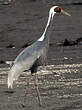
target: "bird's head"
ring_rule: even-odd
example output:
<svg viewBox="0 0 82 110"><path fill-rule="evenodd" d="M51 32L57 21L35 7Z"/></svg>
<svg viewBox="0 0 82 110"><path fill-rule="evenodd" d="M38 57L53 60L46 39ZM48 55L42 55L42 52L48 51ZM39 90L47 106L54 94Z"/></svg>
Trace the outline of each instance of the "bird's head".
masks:
<svg viewBox="0 0 82 110"><path fill-rule="evenodd" d="M62 9L58 6L53 6L52 8L51 6L50 13L52 17L53 20L53 18L56 13L60 13L64 14L68 16L72 16L71 15Z"/></svg>

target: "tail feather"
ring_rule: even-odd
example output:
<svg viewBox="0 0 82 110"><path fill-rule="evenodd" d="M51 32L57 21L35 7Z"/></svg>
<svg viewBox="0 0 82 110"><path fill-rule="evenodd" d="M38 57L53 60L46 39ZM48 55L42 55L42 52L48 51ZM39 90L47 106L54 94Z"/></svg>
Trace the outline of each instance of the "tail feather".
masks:
<svg viewBox="0 0 82 110"><path fill-rule="evenodd" d="M10 73L9 72L8 79L8 88L13 88L13 82L18 79L19 75L20 74Z"/></svg>
<svg viewBox="0 0 82 110"><path fill-rule="evenodd" d="M13 69L11 69L8 75L8 88L13 88L14 75L14 72L11 70Z"/></svg>
<svg viewBox="0 0 82 110"><path fill-rule="evenodd" d="M13 65L10 70L9 74L8 75L8 88L13 88L13 82L18 79L18 76L19 78L21 71L22 73L22 69L19 69L19 65Z"/></svg>
<svg viewBox="0 0 82 110"><path fill-rule="evenodd" d="M13 80L11 80L8 76L8 88L13 88Z"/></svg>

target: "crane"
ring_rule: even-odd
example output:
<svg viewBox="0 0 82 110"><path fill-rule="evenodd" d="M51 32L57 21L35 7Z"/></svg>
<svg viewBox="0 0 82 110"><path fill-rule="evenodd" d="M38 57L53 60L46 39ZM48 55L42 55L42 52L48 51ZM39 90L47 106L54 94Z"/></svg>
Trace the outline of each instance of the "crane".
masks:
<svg viewBox="0 0 82 110"><path fill-rule="evenodd" d="M62 13L66 15L71 16L71 15L62 9L58 6L54 6L50 8L48 20L47 24L43 33L41 37L35 42L31 45L24 49L16 58L12 63L11 66L8 76L8 88L12 88L13 86L13 82L18 79L18 78L22 72L26 70L30 70L31 72L29 79L27 83L28 86L31 80L32 75L34 74L35 76L35 86L38 98L39 103L40 107L42 104L40 94L38 87L37 80L38 82L37 75L37 70L38 66L40 66L44 64L46 57L47 52L49 47L49 32L51 31L49 31L52 25L53 18L56 13Z"/></svg>

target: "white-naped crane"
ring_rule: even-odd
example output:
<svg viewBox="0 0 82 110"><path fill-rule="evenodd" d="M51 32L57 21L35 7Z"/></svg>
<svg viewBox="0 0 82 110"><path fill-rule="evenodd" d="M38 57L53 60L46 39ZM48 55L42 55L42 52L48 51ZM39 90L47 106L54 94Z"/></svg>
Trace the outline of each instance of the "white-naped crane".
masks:
<svg viewBox="0 0 82 110"><path fill-rule="evenodd" d="M16 58L12 63L11 68L8 75L8 88L12 88L13 86L13 82L18 79L18 78L22 72L26 70L30 70L31 72L30 77L27 84L28 86L31 80L32 74L35 74L35 86L37 93L39 103L40 107L42 104L40 96L40 93L38 88L37 79L37 70L38 66L42 66L40 65L44 64L46 57L47 52L49 47L49 40L50 34L49 32L53 22L52 23L54 15L57 13L60 13L58 14L62 13L66 15L71 16L71 15L63 10L58 6L54 6L50 8L48 20L47 24L43 33L41 37L35 42L31 45L24 49Z"/></svg>

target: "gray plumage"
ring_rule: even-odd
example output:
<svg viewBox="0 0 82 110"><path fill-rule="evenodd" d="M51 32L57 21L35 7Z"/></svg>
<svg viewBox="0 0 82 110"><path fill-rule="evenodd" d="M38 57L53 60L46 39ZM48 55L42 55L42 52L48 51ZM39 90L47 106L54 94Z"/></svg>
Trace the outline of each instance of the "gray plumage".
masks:
<svg viewBox="0 0 82 110"><path fill-rule="evenodd" d="M41 65L45 62L46 56L47 50L48 52L49 42L50 29L53 19L54 15L58 12L59 14L61 10L60 9L58 6L54 6L50 9L49 14L49 16L47 24L44 32L42 36L35 42L30 46L26 48L18 55L13 63L13 64L8 75L8 87L11 87L11 89L13 85L13 81L18 79L18 78L23 71L26 70L31 70L32 75L34 72L37 72L37 67ZM69 13L64 13L67 14Z"/></svg>

